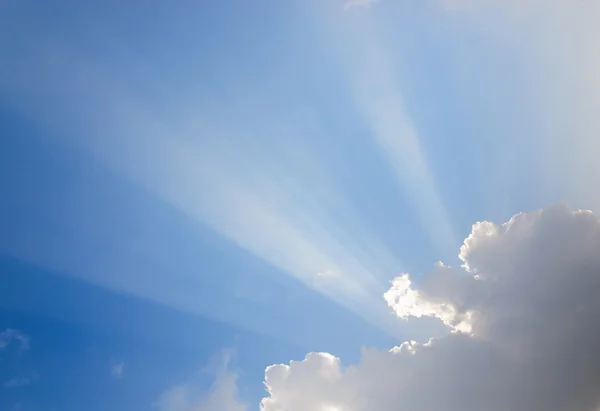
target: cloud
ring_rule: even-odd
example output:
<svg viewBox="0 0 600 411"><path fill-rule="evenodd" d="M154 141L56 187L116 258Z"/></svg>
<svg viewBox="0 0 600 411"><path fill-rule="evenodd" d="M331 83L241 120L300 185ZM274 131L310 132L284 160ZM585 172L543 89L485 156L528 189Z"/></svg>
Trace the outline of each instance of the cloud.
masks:
<svg viewBox="0 0 600 411"><path fill-rule="evenodd" d="M341 360L329 354L311 353L302 361L268 367L264 378L269 395L261 404L262 411L283 411L326 410L349 411L378 410L417 411L447 409L452 411L505 410L594 411L600 403L600 351L600 329L598 322L600 311L600 222L590 211L572 211L565 206L557 206L538 212L518 214L502 225L486 222L476 223L460 251L464 267L456 269L439 265L415 286L405 274L394 281L385 299L399 317L421 315L439 318L454 332L426 343L407 342L391 350L364 349L359 364L344 366ZM457 331L462 322L469 325L469 333Z"/></svg>
<svg viewBox="0 0 600 411"><path fill-rule="evenodd" d="M30 378L22 377L17 377L9 380L4 383L4 387L7 388L19 388L27 386L31 384L31 380Z"/></svg>
<svg viewBox="0 0 600 411"><path fill-rule="evenodd" d="M7 329L0 333L0 349L3 349L7 347L14 341L18 343L20 351L27 351L30 347L30 338L25 334L17 330L11 329Z"/></svg>
<svg viewBox="0 0 600 411"><path fill-rule="evenodd" d="M110 372L112 377L116 379L119 379L123 377L124 370L125 366L123 362L119 362L119 363L112 365Z"/></svg>
<svg viewBox="0 0 600 411"><path fill-rule="evenodd" d="M247 406L239 401L238 396L237 380L238 375L227 368L228 360L225 359L216 374L215 380L207 392L206 392L194 382L190 382L173 387L162 394L157 403L159 411L247 411Z"/></svg>

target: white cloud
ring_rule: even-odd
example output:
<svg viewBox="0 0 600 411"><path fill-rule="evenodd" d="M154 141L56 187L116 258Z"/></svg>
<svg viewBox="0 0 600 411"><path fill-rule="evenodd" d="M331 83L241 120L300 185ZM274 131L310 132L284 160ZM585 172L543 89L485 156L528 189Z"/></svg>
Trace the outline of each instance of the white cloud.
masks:
<svg viewBox="0 0 600 411"><path fill-rule="evenodd" d="M122 378L123 376L124 371L125 367L125 365L122 361L118 363L111 366L111 368L110 372L112 377L118 379Z"/></svg>
<svg viewBox="0 0 600 411"><path fill-rule="evenodd" d="M472 329L470 322L470 313L467 313L463 316L458 316L454 306L443 301L439 301L426 294L424 295L422 291L412 288L412 284L408 274L403 274L393 280L391 288L383 295L388 304L400 318L407 319L410 317L437 317L447 326L452 327L452 330L470 333ZM442 266L438 266L436 270L446 270L450 268Z"/></svg>
<svg viewBox="0 0 600 411"><path fill-rule="evenodd" d="M228 361L226 359L216 373L216 377L210 388L206 392L194 382L190 382L173 387L162 394L157 403L159 411L247 411L247 406L238 400L237 374L227 368Z"/></svg>
<svg viewBox="0 0 600 411"><path fill-rule="evenodd" d="M30 347L30 340L29 336L17 330L11 329L7 329L0 333L0 349L4 349L14 341L18 343L20 351L27 351Z"/></svg>
<svg viewBox="0 0 600 411"><path fill-rule="evenodd" d="M570 211L566 206L557 206L543 211L516 215L507 224L477 223L461 249L460 256L468 270L438 266L414 288L405 275L395 281L386 299L399 316L416 315L433 315L452 327L468 318L472 334L456 332L424 344L407 342L389 351L364 349L359 364L343 366L341 360L328 354L311 353L302 361L266 368L265 382L269 395L261 404L262 411L336 410L341 411L413 411L428 410L475 411L537 410L556 411L594 411L600 403L600 352L600 328L597 323L600 313L600 224L595 215L587 211Z"/></svg>

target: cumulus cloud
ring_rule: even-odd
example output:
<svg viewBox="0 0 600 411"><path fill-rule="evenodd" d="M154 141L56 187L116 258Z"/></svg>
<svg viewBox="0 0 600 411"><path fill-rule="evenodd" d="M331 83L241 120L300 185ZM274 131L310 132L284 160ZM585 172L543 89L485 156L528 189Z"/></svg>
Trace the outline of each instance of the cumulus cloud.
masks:
<svg viewBox="0 0 600 411"><path fill-rule="evenodd" d="M7 329L0 333L0 349L3 349L9 346L12 342L16 342L18 344L21 351L27 351L30 346L30 338L25 334L17 330L11 329Z"/></svg>
<svg viewBox="0 0 600 411"><path fill-rule="evenodd" d="M365 410L394 411L457 410L463 411L490 410L594 411L600 404L600 328L598 324L600 311L600 222L590 211L572 211L565 206L557 206L543 211L518 214L505 224L477 223L459 251L464 267L454 268L439 265L415 286L407 274L395 279L385 298L398 317L428 316L440 319L452 331L447 336L424 343L407 342L389 351L365 348L358 364L344 366L340 359L329 354L311 353L302 361L266 368L265 383L269 396L262 401L261 411L360 411Z"/></svg>
<svg viewBox="0 0 600 411"><path fill-rule="evenodd" d="M237 382L238 374L228 369L226 359L216 373L216 377L210 389L202 395L198 396L198 392L203 392L195 382L189 382L171 388L162 394L157 403L159 411L247 411L247 406L238 400L238 393Z"/></svg>

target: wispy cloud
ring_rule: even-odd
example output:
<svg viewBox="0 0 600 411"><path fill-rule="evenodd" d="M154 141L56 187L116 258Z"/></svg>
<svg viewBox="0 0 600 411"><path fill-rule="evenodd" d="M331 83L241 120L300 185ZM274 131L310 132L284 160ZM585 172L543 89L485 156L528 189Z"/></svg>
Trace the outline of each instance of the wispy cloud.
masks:
<svg viewBox="0 0 600 411"><path fill-rule="evenodd" d="M121 361L111 366L110 373L113 378L118 379L122 378L124 373L125 368L125 364Z"/></svg>
<svg viewBox="0 0 600 411"><path fill-rule="evenodd" d="M14 341L18 343L20 351L27 351L30 347L30 340L29 336L17 330L13 329L7 329L0 333L0 349L4 349Z"/></svg>
<svg viewBox="0 0 600 411"><path fill-rule="evenodd" d="M17 377L9 380L4 383L4 387L7 388L18 388L25 387L31 384L31 382L32 382L30 378L22 377Z"/></svg>
<svg viewBox="0 0 600 411"><path fill-rule="evenodd" d="M202 389L200 385L192 381L178 385L167 390L162 394L157 402L159 411L245 411L249 407L238 399L238 389L237 384L238 374L228 368L229 363L227 354L225 354L215 374L215 378L210 388L207 390Z"/></svg>

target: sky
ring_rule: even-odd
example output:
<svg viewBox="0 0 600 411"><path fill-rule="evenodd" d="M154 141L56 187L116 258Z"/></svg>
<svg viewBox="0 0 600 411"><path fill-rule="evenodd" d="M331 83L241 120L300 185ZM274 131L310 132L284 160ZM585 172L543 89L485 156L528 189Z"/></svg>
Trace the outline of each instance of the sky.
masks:
<svg viewBox="0 0 600 411"><path fill-rule="evenodd" d="M95 410L222 411L505 410L596 411L600 403L600 334L595 319L600 309L593 295L600 285L599 161L600 55L600 5L597 1L527 0L333 0L158 2L0 0L0 368L0 409L10 411Z"/></svg>

